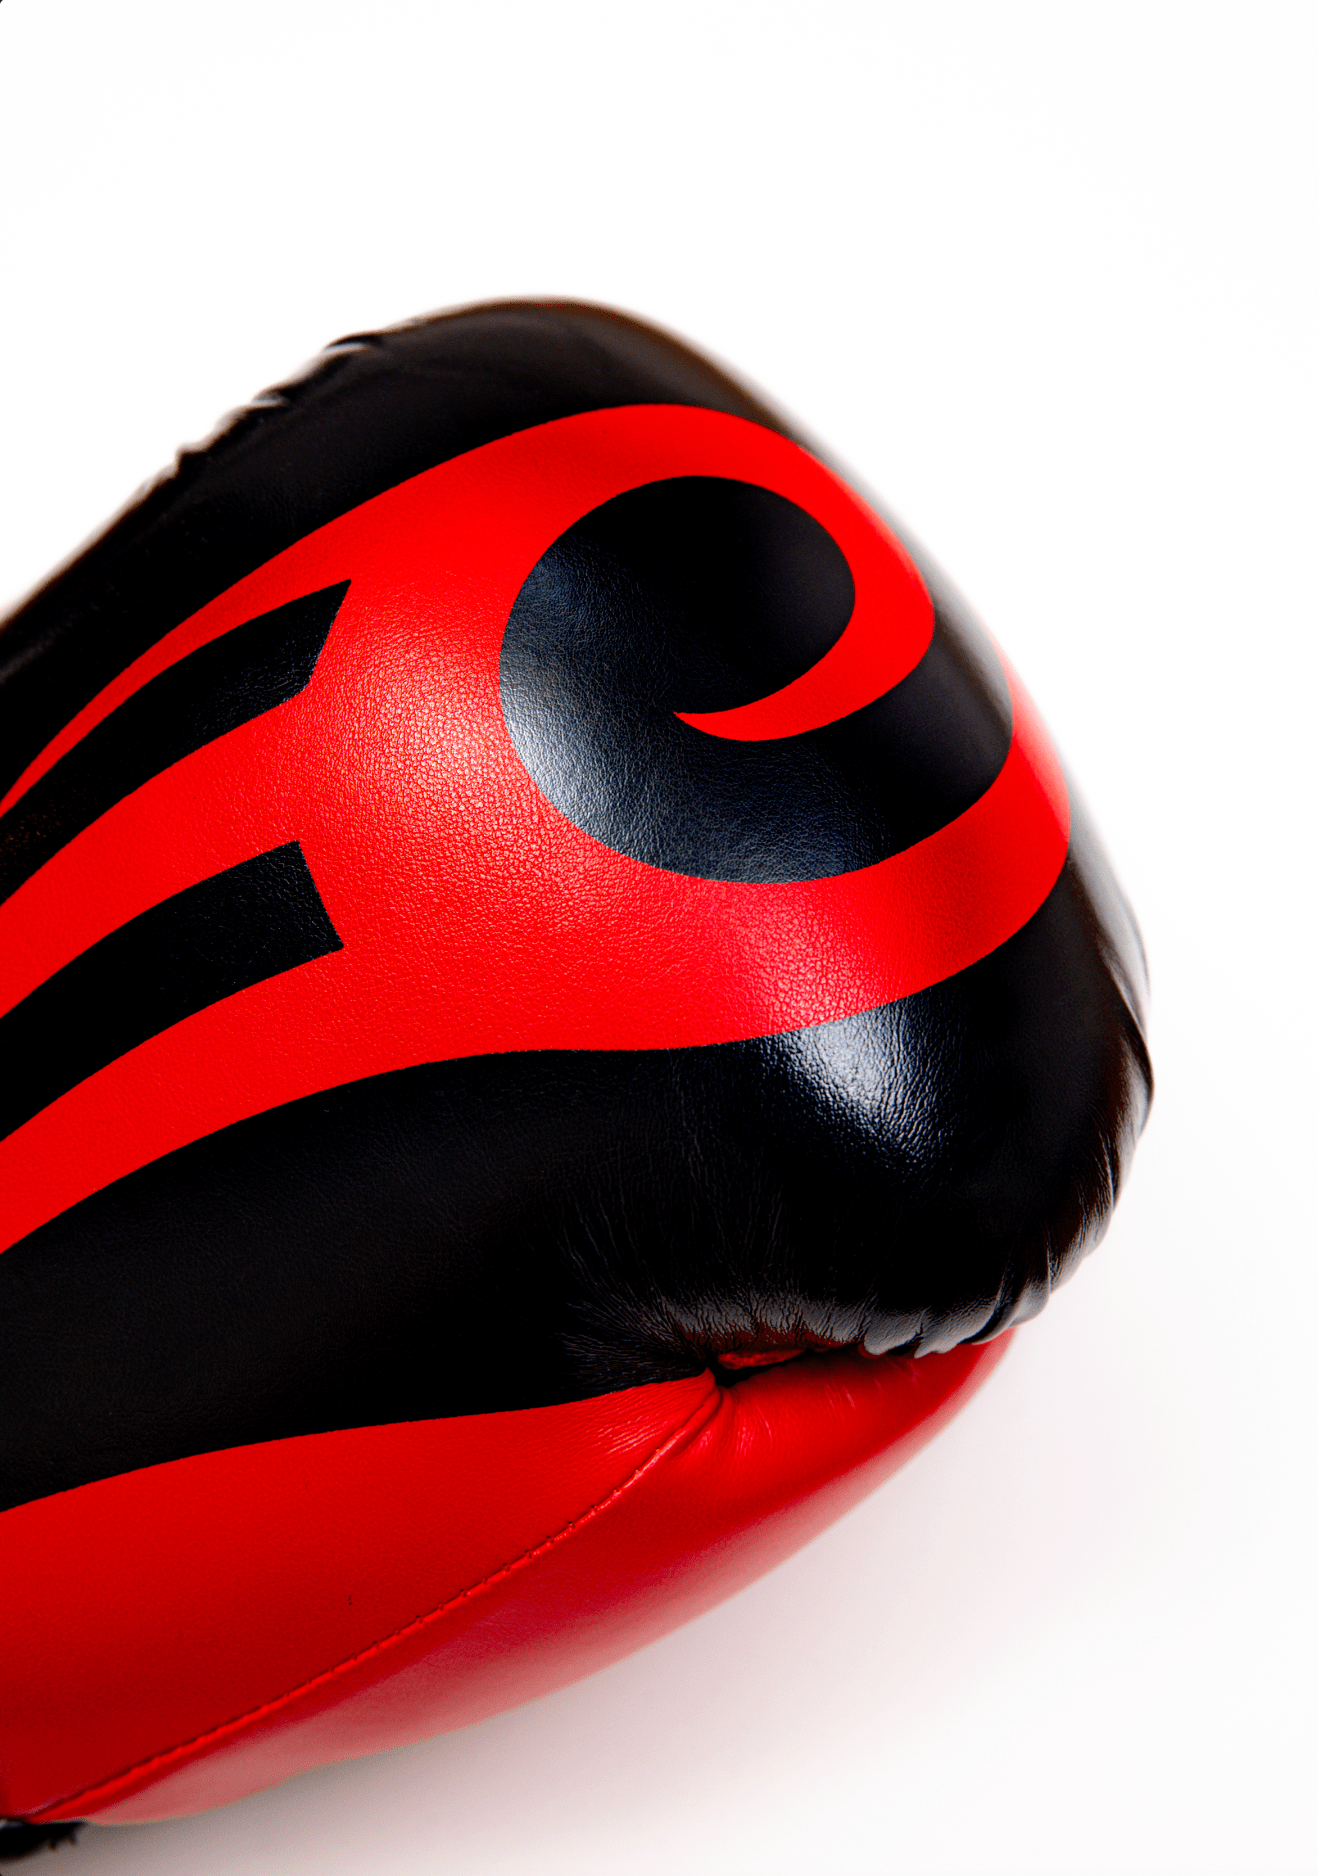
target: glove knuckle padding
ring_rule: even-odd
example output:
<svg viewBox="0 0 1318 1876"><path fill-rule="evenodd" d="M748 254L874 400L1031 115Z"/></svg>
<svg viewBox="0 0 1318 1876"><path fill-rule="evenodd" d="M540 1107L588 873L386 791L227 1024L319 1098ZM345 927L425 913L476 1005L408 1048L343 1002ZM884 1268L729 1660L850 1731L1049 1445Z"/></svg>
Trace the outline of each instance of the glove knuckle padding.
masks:
<svg viewBox="0 0 1318 1876"><path fill-rule="evenodd" d="M939 572L742 389L659 333L589 308L490 307L344 343L182 459L0 631L0 1392L8 1634L0 1695L0 1814L142 1818L202 1807L314 1764L465 1723L586 1672L710 1604L801 1542L930 1436L1102 1233L1149 1103L1136 928L1017 678Z"/></svg>

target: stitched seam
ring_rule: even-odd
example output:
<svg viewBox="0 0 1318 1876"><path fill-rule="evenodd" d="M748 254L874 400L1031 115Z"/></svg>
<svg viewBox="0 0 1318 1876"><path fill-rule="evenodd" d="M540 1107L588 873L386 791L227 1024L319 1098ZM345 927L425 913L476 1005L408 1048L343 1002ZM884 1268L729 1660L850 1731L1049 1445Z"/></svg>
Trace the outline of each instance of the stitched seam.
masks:
<svg viewBox="0 0 1318 1876"><path fill-rule="evenodd" d="M723 1391L714 1383L709 1394L624 1480L558 1531L473 1584L362 1649L285 1692L266 1701L236 1717L89 1786L81 1787L58 1798L30 1815L31 1822L40 1822L44 1813L85 1798L100 1800L117 1786L175 1758L189 1754L293 1702L311 1690L326 1685L370 1657L381 1654L434 1621L525 1568L579 1531L613 1505L705 1420L713 1417L722 1403Z"/></svg>

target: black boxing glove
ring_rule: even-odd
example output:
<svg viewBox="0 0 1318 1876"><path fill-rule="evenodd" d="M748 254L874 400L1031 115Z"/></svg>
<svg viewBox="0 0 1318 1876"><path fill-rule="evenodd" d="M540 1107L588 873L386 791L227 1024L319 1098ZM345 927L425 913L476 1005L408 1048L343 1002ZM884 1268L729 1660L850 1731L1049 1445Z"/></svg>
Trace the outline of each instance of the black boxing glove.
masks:
<svg viewBox="0 0 1318 1876"><path fill-rule="evenodd" d="M932 1435L1103 1231L1150 1097L1138 935L1024 691L943 576L741 387L661 333L592 307L532 304L485 307L342 343L181 460L0 632L0 1387L4 1650L0 1650L0 1814L36 1821L157 1818L227 1800L313 1765L464 1724L588 1672L711 1604L799 1545Z"/></svg>

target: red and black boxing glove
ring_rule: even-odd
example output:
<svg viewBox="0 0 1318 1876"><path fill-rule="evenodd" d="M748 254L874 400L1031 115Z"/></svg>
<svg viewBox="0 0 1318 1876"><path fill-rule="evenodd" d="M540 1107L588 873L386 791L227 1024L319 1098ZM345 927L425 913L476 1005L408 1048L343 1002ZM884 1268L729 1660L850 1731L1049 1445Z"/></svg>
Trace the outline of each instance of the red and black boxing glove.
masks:
<svg viewBox="0 0 1318 1876"><path fill-rule="evenodd" d="M742 388L661 333L592 307L493 305L342 343L190 453L14 616L0 635L0 1519L0 1814L33 1821L149 1819L204 1808L321 1763L462 1725L586 1673L712 1604L798 1546L929 1438L1102 1233L1150 1098L1137 932L1018 679L939 571Z"/></svg>

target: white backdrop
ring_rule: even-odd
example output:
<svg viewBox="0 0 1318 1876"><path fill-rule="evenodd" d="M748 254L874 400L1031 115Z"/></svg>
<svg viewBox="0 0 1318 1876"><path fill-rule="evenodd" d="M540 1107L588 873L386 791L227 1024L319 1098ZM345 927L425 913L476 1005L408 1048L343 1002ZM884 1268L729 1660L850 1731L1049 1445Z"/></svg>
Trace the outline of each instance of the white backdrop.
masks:
<svg viewBox="0 0 1318 1876"><path fill-rule="evenodd" d="M600 298L664 321L758 380L891 502L973 599L1024 674L1087 793L1141 917L1153 967L1157 1105L1108 1243L1017 1345L982 1397L914 1466L794 1561L697 1624L587 1683L457 1736L305 1778L227 1811L163 1826L90 1830L55 1868L92 1876L256 1876L256 1872L771 1876L777 1872L1292 1872L1312 1869L1315 1514L1311 702L1314 673L1314 25L1308 6L925 4L384 0L7 0L0 12L0 595L17 596L214 418L340 334L474 298L536 292Z"/></svg>

